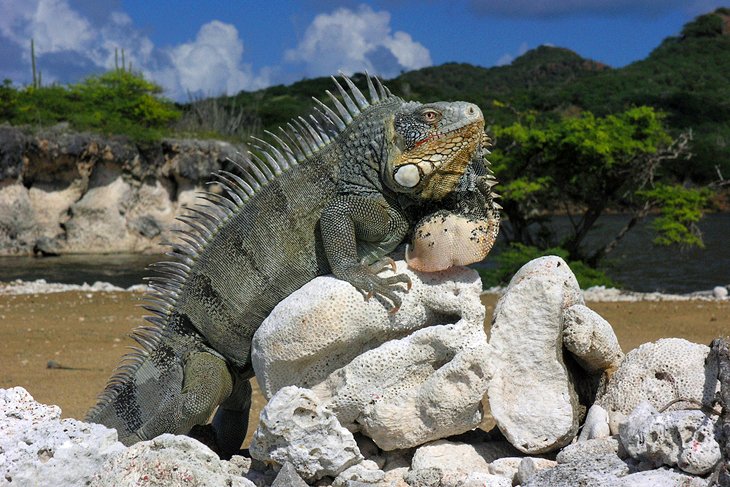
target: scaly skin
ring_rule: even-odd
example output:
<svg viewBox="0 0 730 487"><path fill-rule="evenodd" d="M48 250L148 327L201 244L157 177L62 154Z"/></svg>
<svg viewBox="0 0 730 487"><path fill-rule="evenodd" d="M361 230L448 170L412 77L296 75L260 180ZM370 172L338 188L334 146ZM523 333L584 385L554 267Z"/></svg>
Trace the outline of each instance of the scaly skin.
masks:
<svg viewBox="0 0 730 487"><path fill-rule="evenodd" d="M150 326L140 328L133 335L142 346L124 361L86 418L117 429L122 443L129 444L165 433L186 434L195 424L204 424L218 406L213 426L223 456L237 452L245 436L251 392L248 381L251 376L250 347L253 334L276 304L316 276L330 273L352 284L368 298L374 296L396 311L410 283L405 275L382 277L377 273L389 264L386 258L413 229L414 223L433 209L485 204L473 181L480 179L481 152L486 142L483 115L475 105L463 102L423 104L402 101L369 77L370 103L346 77L351 95L336 84L345 105L331 95L336 110L324 107L313 127L300 118L270 144L259 141L262 158L254 158L239 176L223 171L217 176L226 195L208 194L210 204L196 208L185 220L191 228L181 235L181 243L172 244L175 261L157 265L159 275L150 281Z"/></svg>

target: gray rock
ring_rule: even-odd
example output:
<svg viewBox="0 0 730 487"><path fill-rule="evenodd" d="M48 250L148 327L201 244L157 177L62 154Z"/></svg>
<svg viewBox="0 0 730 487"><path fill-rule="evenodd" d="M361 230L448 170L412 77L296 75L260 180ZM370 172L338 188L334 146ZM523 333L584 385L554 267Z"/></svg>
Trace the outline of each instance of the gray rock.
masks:
<svg viewBox="0 0 730 487"><path fill-rule="evenodd" d="M562 345L564 310L584 301L576 279L565 262L558 257L549 256L533 260L521 268L512 279L505 293L496 305L489 343L493 349L494 376L489 385L488 394L491 412L500 430L517 449L530 454L547 452L568 444L577 433L581 410L575 385L560 352Z"/></svg>
<svg viewBox="0 0 730 487"><path fill-rule="evenodd" d="M21 131L16 128L5 125L0 126L0 183L4 180L18 181L22 173L23 163L23 155L25 151L27 143L27 136Z"/></svg>
<svg viewBox="0 0 730 487"><path fill-rule="evenodd" d="M342 427L334 414L320 404L319 400L310 390L289 386L280 390L266 405L260 416L260 422L250 447L251 457L264 462L274 462L283 465L289 461L305 481L317 480L325 476L336 477L339 473L363 460L352 433Z"/></svg>
<svg viewBox="0 0 730 487"><path fill-rule="evenodd" d="M48 406L35 402L30 394L20 386L9 389L0 389L0 478L10 485L48 487L77 486L87 484L107 460L120 454L126 449L117 439L117 431L98 425L85 423L72 419L60 419L61 411L57 406Z"/></svg>
<svg viewBox="0 0 730 487"><path fill-rule="evenodd" d="M665 338L652 343L646 343L629 352L622 361L603 391L599 392L595 402L609 413L609 425L613 434L618 433L618 425L643 401L647 401L657 410L669 406L668 410L675 410L687 407L695 408L697 403L707 404L711 403L719 386L716 361L704 362L711 349L704 345L692 343L686 340L677 338Z"/></svg>
<svg viewBox="0 0 730 487"><path fill-rule="evenodd" d="M107 461L95 475L90 484L91 487L114 487L140 485L151 486L190 485L215 487L225 485L236 487L256 487L253 483L244 477L247 472L236 463L220 460L216 454L200 442L189 437L164 434L152 440L137 443Z"/></svg>
<svg viewBox="0 0 730 487"><path fill-rule="evenodd" d="M617 454L622 456L619 452L621 447L617 435L604 438L597 438L573 443L565 447L557 454L556 459L557 463L577 463L587 458L594 458L597 456Z"/></svg>
<svg viewBox="0 0 730 487"><path fill-rule="evenodd" d="M708 487L708 481L702 478L688 475L672 469L665 469L661 469L639 472L628 475L622 478L617 482L616 487Z"/></svg>
<svg viewBox="0 0 730 487"><path fill-rule="evenodd" d="M614 454L599 454L597 455L583 457L573 462L559 464L553 468L539 471L530 477L523 487L615 487L619 484L621 478L627 476L630 471L627 464Z"/></svg>
<svg viewBox="0 0 730 487"><path fill-rule="evenodd" d="M632 458L649 463L656 467L664 465L677 466L682 470L691 474L702 475L709 473L722 458L720 447L715 437L715 421L700 410L684 410L659 413L647 402L642 402L619 427L621 442L626 451Z"/></svg>
<svg viewBox="0 0 730 487"><path fill-rule="evenodd" d="M303 480L291 463L286 462L278 473L271 487L307 487L308 484Z"/></svg>

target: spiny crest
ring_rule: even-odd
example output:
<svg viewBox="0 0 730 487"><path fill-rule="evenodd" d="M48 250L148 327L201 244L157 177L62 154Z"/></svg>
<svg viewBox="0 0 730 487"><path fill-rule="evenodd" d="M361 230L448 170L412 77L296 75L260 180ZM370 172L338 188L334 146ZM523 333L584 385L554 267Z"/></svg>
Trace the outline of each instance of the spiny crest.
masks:
<svg viewBox="0 0 730 487"><path fill-rule="evenodd" d="M303 161L328 145L367 108L393 98L392 94L377 78L365 73L370 101L346 75L339 73L349 91L333 76L333 81L342 101L326 89L335 109L314 97L316 115L292 118L285 128L280 127L278 135L267 130L272 142L253 137L252 147L257 150L246 155L237 152L238 160L228 159L241 175L225 170L215 172L211 183L219 186L224 193L202 192L197 196L204 202L187 209L187 213L176 218L186 225L186 229L174 230L178 235L178 242L162 242L171 248L166 254L175 260L150 265L156 275L147 278L148 288L142 307L153 314L144 318L152 325L136 327L131 336L139 345L124 357L88 416L92 416L114 399L149 354L161 341L178 298L196 260L219 229L265 185L287 170Z"/></svg>

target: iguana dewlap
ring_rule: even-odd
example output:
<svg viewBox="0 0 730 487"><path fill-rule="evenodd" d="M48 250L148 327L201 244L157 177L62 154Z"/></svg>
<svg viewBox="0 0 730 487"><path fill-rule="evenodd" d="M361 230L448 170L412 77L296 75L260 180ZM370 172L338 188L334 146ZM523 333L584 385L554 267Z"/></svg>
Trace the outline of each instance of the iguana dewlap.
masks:
<svg viewBox="0 0 730 487"><path fill-rule="evenodd" d="M328 93L335 109L317 101L316 115L296 118L278 134L269 133L270 143L256 139L250 161L236 173L224 171L214 174L223 192L201 195L207 202L180 219L189 225L171 249L172 260L154 265L157 275L149 281L149 325L138 328L132 336L141 346L125 357L86 419L116 428L123 443L129 444L165 433L185 434L196 424L204 424L218 406L213 425L220 450L228 454L238 451L246 432L251 392L248 380L253 374L250 359L251 338L261 323L279 301L318 275L331 273L397 311L401 301L398 293L407 291L407 276L379 277L378 272L390 264L387 257L412 231L419 219L441 208L486 221L491 230L485 238L495 238L499 215L490 190L494 180L483 157L487 143L482 112L475 105L464 102L415 103L394 96L374 78L367 77L369 100L344 76L349 93L335 80L340 99Z"/></svg>

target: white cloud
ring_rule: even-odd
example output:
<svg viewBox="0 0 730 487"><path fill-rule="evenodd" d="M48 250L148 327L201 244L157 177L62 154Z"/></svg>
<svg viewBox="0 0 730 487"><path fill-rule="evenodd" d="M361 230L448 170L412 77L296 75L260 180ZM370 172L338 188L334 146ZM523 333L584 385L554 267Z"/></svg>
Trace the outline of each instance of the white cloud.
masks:
<svg viewBox="0 0 730 487"><path fill-rule="evenodd" d="M400 70L418 69L432 64L431 56L427 48L412 39L410 35L401 31L391 32L389 12L383 11L375 11L367 5L361 5L355 10L340 8L331 13L317 15L305 32L298 46L285 52L285 61L304 63L307 76L318 76L331 74L341 70L347 74L366 70L385 77L396 76Z"/></svg>
<svg viewBox="0 0 730 487"><path fill-rule="evenodd" d="M255 75L250 65L242 63L244 46L235 26L218 21L212 21L202 26L194 40L162 50L136 28L131 18L126 13L116 10L93 12L93 19L71 5L68 0L0 0L0 43L5 44L3 52L17 52L14 62L4 62L3 69L11 73L30 72L30 39L34 40L36 56L45 83L54 81L69 82L95 72L114 68L117 54L124 50L126 63L163 86L166 95L184 101L189 91L206 95L232 94L244 89L256 89L269 84L270 69L264 69Z"/></svg>
<svg viewBox="0 0 730 487"><path fill-rule="evenodd" d="M243 42L239 37L237 29L233 25L213 20L201 27L194 41L174 47L168 51L173 69L177 74L177 85L174 90L178 96L187 92L199 92L205 95L225 93L233 94L243 89L251 89L260 88L268 84L266 72L254 76L251 66L242 63L244 48Z"/></svg>

